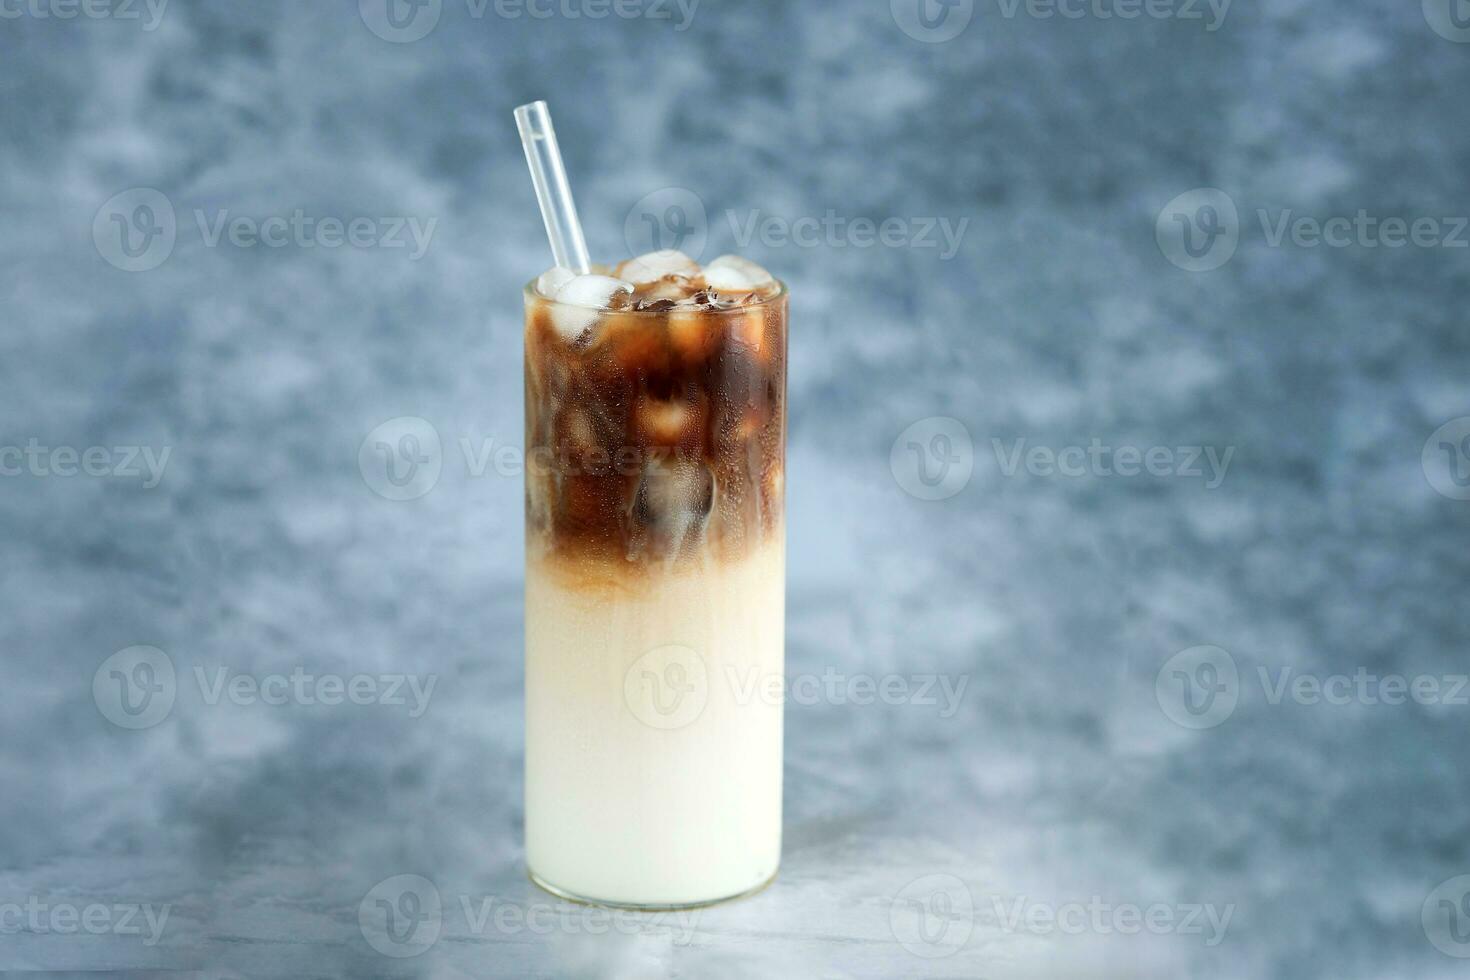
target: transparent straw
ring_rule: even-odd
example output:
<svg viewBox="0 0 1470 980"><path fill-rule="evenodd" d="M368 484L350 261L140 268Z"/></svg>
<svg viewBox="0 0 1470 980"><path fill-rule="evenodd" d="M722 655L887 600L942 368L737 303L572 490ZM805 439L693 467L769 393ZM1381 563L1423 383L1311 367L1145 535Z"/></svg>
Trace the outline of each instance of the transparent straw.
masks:
<svg viewBox="0 0 1470 980"><path fill-rule="evenodd" d="M514 113L556 265L584 275L590 271L589 257L547 106L543 100L516 107Z"/></svg>

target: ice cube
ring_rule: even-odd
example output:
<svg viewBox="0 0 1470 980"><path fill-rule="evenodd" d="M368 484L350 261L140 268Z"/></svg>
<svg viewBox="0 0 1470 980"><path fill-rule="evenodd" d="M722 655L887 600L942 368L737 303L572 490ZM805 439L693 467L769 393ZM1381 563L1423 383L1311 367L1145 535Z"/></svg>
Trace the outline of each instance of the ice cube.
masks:
<svg viewBox="0 0 1470 980"><path fill-rule="evenodd" d="M768 507L774 508L779 506L783 500L784 490L784 469L779 463L769 467L762 475L762 490Z"/></svg>
<svg viewBox="0 0 1470 980"><path fill-rule="evenodd" d="M704 465L697 460L662 454L653 454L645 463L641 488L649 517L656 521L664 521L703 516L707 502L703 499L708 494L710 475Z"/></svg>
<svg viewBox="0 0 1470 980"><path fill-rule="evenodd" d="M555 298L559 289L576 277L576 273L564 267L555 266L545 271L536 279L536 289L539 294L547 298Z"/></svg>
<svg viewBox="0 0 1470 980"><path fill-rule="evenodd" d="M734 423L734 436L738 444L742 445L752 439L758 436L763 422L762 414L755 408L745 406Z"/></svg>
<svg viewBox="0 0 1470 980"><path fill-rule="evenodd" d="M772 352L766 342L766 326L763 307L755 306L739 313L729 313L724 315L733 318L730 323L730 334L736 345L752 353L761 364L769 363Z"/></svg>
<svg viewBox="0 0 1470 980"><path fill-rule="evenodd" d="M553 307L553 324L560 335L569 341L575 341L597 321L600 311L618 308L623 298L631 295L634 289L631 283L612 277L594 274L576 276L563 284L556 293L557 306Z"/></svg>
<svg viewBox="0 0 1470 980"><path fill-rule="evenodd" d="M673 249L665 249L644 254L625 261L618 268L618 276L637 285L650 284L668 275L696 276L700 272L698 264L683 252Z"/></svg>
<svg viewBox="0 0 1470 980"><path fill-rule="evenodd" d="M618 278L597 274L575 275L559 288L555 297L558 302L568 304L596 309L610 309L617 308L614 298L621 294L631 294L634 290L633 284Z"/></svg>
<svg viewBox="0 0 1470 980"><path fill-rule="evenodd" d="M714 259L704 270L705 281L713 289L723 292L747 292L760 289L774 283L774 278L767 270L753 262L739 256L727 254Z"/></svg>
<svg viewBox="0 0 1470 980"><path fill-rule="evenodd" d="M692 293L678 302L677 308L681 310L690 310L699 311L715 309L717 306L708 289L702 289Z"/></svg>
<svg viewBox="0 0 1470 980"><path fill-rule="evenodd" d="M560 444L566 449L581 456L594 451L599 447L591 417L587 411L573 407L566 410L559 419L561 426L558 435Z"/></svg>
<svg viewBox="0 0 1470 980"><path fill-rule="evenodd" d="M676 355L686 364L697 364L709 356L717 345L719 337L714 321L694 310L680 309L670 312L667 322L669 340Z"/></svg>
<svg viewBox="0 0 1470 980"><path fill-rule="evenodd" d="M697 291L693 280L682 275L673 274L639 287L637 293L639 300L648 303L660 300L669 300L676 303L684 300Z"/></svg>
<svg viewBox="0 0 1470 980"><path fill-rule="evenodd" d="M589 369L597 375L600 383L606 383L617 377L658 376L666 372L669 355L662 331L658 329L658 320L634 315L611 315L599 325L589 345Z"/></svg>
<svg viewBox="0 0 1470 980"><path fill-rule="evenodd" d="M529 523L532 528L541 529L551 529L556 498L556 488L554 475L549 468L539 469L533 467L526 470L525 483Z"/></svg>
<svg viewBox="0 0 1470 980"><path fill-rule="evenodd" d="M639 400L636 411L638 430L643 439L651 443L670 445L693 442L699 438L704 414L702 405L685 401L657 399L645 396Z"/></svg>
<svg viewBox="0 0 1470 980"><path fill-rule="evenodd" d="M635 514L642 526L636 531L633 544L636 551L646 547L658 555L669 557L677 555L691 534L698 534L703 527L712 507L715 489L713 475L701 461L657 454L650 458L645 465L635 499Z"/></svg>

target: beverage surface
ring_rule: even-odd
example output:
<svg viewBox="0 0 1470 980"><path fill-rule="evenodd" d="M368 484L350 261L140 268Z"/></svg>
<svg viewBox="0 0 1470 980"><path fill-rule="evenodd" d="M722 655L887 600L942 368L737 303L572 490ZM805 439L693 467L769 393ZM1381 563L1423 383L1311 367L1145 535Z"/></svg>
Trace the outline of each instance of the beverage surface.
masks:
<svg viewBox="0 0 1470 980"><path fill-rule="evenodd" d="M554 268L541 276L526 293L527 542L534 558L564 558L588 579L744 557L782 529L787 304L784 289L763 268L729 255L702 268L681 253L666 250L630 259L613 268L579 276Z"/></svg>

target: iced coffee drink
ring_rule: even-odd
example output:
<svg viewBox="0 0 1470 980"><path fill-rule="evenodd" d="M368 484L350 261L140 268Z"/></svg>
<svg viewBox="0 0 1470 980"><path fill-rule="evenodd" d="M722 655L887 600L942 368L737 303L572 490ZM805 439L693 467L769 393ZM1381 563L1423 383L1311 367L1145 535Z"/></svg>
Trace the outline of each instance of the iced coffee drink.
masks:
<svg viewBox="0 0 1470 980"><path fill-rule="evenodd" d="M620 906L673 907L715 902L757 889L777 873L781 839L782 707L770 684L783 676L784 558L783 502L787 299L783 286L755 264L727 255L701 267L681 253L663 250L583 275L553 268L526 288L526 843L531 873L542 886L567 897Z"/></svg>

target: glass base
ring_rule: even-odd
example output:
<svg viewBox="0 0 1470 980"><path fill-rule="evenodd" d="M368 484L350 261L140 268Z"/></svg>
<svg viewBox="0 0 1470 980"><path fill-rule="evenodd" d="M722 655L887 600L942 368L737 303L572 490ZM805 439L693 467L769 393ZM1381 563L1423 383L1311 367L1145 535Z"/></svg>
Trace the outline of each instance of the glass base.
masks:
<svg viewBox="0 0 1470 980"><path fill-rule="evenodd" d="M706 900L683 903L650 904L612 901L587 897L563 889L543 879L533 869L527 868L527 874L533 884L557 898L583 905L608 908L651 912L672 911L705 908L739 900L752 896L766 889L777 879L779 869L764 881L747 890L727 896Z"/></svg>

